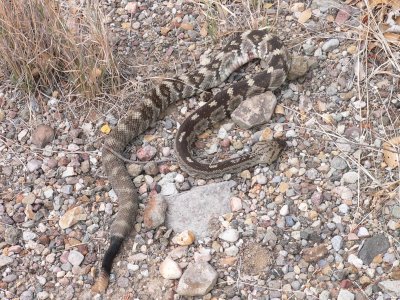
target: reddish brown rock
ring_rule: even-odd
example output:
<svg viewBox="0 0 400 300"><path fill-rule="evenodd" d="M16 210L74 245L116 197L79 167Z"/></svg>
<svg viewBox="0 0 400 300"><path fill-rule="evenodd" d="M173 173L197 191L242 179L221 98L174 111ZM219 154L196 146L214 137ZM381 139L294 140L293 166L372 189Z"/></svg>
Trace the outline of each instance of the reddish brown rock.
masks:
<svg viewBox="0 0 400 300"><path fill-rule="evenodd" d="M325 257L328 253L328 249L327 249L326 245L323 244L318 246L304 249L303 252L303 259L307 262L316 262L320 260Z"/></svg>
<svg viewBox="0 0 400 300"><path fill-rule="evenodd" d="M145 208L143 217L144 219L144 225L148 228L154 229L164 223L167 206L167 204L165 200L162 195L158 194L155 192L151 192L149 198L146 208Z"/></svg>
<svg viewBox="0 0 400 300"><path fill-rule="evenodd" d="M40 148L44 147L48 144L54 139L55 133L53 128L47 125L42 124L37 127L32 134L31 140L34 145Z"/></svg>

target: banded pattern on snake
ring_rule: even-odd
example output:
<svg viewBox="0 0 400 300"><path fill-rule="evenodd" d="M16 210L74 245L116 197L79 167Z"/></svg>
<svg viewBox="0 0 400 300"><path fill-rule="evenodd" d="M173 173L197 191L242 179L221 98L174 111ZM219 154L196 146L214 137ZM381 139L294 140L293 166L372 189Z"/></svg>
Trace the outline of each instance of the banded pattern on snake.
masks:
<svg viewBox="0 0 400 300"><path fill-rule="evenodd" d="M259 142L254 145L251 152L242 156L213 164L206 164L196 161L191 154L191 147L197 135L203 132L213 124L227 117L239 104L242 100L260 93L278 88L286 79L291 62L286 49L278 37L270 34L265 30L251 30L238 35L227 44L219 54L207 65L189 74L181 75L172 79L165 79L131 109L106 139L102 152L102 159L105 171L119 199L119 209L111 228L111 235L110 244L104 256L99 276L92 290L96 292L104 292L107 287L113 261L119 250L124 239L132 229L138 209L138 195L126 168L124 161L120 159L116 153L121 154L130 142L157 120L161 112L177 100L187 98L219 85L228 78L231 73L243 65L254 59L261 59L265 61L268 67L263 71L252 76L248 79L240 81L221 91L214 96L204 105L191 114L183 123L177 132L175 146L177 159L181 168L194 177L209 178L218 177L228 173L234 173L260 163L271 163L276 160L284 146L284 142L274 140L266 142Z"/></svg>

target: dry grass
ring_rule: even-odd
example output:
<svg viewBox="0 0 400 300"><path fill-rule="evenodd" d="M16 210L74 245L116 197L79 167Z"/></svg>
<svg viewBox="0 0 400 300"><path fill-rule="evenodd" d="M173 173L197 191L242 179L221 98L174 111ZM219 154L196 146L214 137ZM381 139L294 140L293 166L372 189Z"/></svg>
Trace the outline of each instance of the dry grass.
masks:
<svg viewBox="0 0 400 300"><path fill-rule="evenodd" d="M91 98L111 90L118 84L118 72L107 37L100 12L95 4L83 9L75 7L61 7L58 1L48 0L14 0L0 2L0 76L6 79L11 79L13 85L29 93L43 92L47 93L56 91L63 94L76 94Z"/></svg>

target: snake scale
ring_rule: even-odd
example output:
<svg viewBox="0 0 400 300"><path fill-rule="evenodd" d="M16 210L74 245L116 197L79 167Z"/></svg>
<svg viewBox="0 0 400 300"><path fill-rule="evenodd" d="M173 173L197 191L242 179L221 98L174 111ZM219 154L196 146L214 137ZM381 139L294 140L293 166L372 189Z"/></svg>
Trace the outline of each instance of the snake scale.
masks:
<svg viewBox="0 0 400 300"><path fill-rule="evenodd" d="M264 71L253 75L248 79L240 81L217 93L204 105L191 114L183 123L176 134L175 151L180 167L192 176L202 178L211 178L221 176L227 173L234 173L260 163L271 163L276 160L284 146L284 142L275 140L255 143L250 153L234 158L212 164L207 164L196 161L193 157L190 149L197 135L203 132L213 124L227 117L239 104L242 100L260 93L278 88L286 79L291 62L286 49L278 37L270 34L265 30L250 30L234 37L208 64L189 74L184 74L172 79L165 79L153 89L142 100L135 103L133 108L128 111L126 116L106 138L102 152L102 160L105 171L119 199L119 209L111 228L110 244L104 256L99 276L92 289L95 292L104 292L107 288L113 261L119 250L125 237L130 233L134 223L138 208L138 195L124 162L115 153L121 154L132 140L144 131L157 120L161 112L165 110L167 106L181 99L187 98L217 86L227 79L232 72L252 60L257 59L265 60L267 66Z"/></svg>

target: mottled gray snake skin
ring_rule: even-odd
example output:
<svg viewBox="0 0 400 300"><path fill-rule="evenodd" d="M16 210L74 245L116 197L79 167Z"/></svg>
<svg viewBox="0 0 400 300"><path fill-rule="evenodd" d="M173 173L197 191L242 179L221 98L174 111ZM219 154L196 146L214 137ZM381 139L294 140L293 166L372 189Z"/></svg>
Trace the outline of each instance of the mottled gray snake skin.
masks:
<svg viewBox="0 0 400 300"><path fill-rule="evenodd" d="M278 141L259 142L254 145L251 153L235 158L212 164L200 163L193 158L190 149L197 135L203 132L213 124L229 116L242 100L263 92L276 89L285 81L290 65L290 60L286 49L278 37L268 34L266 30L251 30L237 36L207 65L189 74L179 76L173 79L165 79L132 108L105 140L105 146L102 151L102 160L105 171L119 199L119 209L111 228L111 241L103 260L101 272L93 288L94 292L104 292L108 285L108 280L111 270L112 263L120 248L124 239L130 232L134 224L138 206L138 197L136 189L129 175L124 162L115 153L121 154L132 140L144 131L159 118L160 113L177 100L187 98L219 85L235 70L254 59L263 59L267 64L267 68L263 71L254 75L250 78L236 83L216 94L204 105L191 114L180 127L176 135L175 152L179 164L182 169L194 177L209 178L221 176L227 173L234 173L260 163L271 163L276 160L283 147L283 143Z"/></svg>

